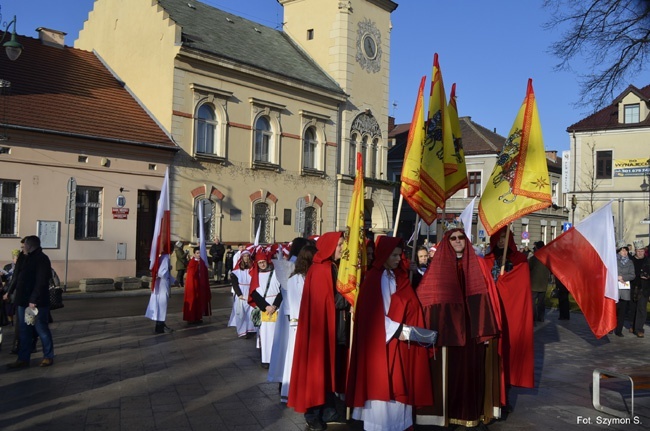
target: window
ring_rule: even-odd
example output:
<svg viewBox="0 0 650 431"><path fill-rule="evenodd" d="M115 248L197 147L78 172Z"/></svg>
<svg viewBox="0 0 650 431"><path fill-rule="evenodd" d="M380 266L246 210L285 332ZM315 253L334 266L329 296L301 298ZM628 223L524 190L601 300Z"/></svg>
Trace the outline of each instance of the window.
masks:
<svg viewBox="0 0 650 431"><path fill-rule="evenodd" d="M197 239L200 238L200 224L203 223L204 237L207 241L213 237L212 232L212 225L213 213L214 209L212 201L208 199L201 198L196 200L194 208L195 224L195 236ZM199 218L200 211L198 206L202 206L202 212L203 218L201 221Z"/></svg>
<svg viewBox="0 0 650 431"><path fill-rule="evenodd" d="M481 171L469 171L468 174L468 189L467 196L471 198L478 196L480 196L481 192Z"/></svg>
<svg viewBox="0 0 650 431"><path fill-rule="evenodd" d="M364 169L364 176L367 176L369 171L367 164L368 160L367 156L368 148L368 136L364 136L362 139L361 148L362 162L361 162Z"/></svg>
<svg viewBox="0 0 650 431"><path fill-rule="evenodd" d="M317 169L316 163L317 157L317 153L318 143L316 135L315 127L310 127L304 132L303 143L303 167L311 169Z"/></svg>
<svg viewBox="0 0 650 431"><path fill-rule="evenodd" d="M18 214L19 181L0 180L0 236L18 236L17 226Z"/></svg>
<svg viewBox="0 0 650 431"><path fill-rule="evenodd" d="M218 146L216 140L218 135L217 130L218 123L213 108L207 104L203 104L198 109L196 121L196 133L195 131L196 140L195 145L196 153L201 154L216 154L216 149Z"/></svg>
<svg viewBox="0 0 650 431"><path fill-rule="evenodd" d="M358 135L353 134L351 138L350 144L349 161L349 175L354 176L356 172L357 145Z"/></svg>
<svg viewBox="0 0 650 431"><path fill-rule="evenodd" d="M254 206L254 221L255 233L256 235L259 228L259 243L269 244L273 242L271 237L270 220L270 208L268 204L264 203L256 203Z"/></svg>
<svg viewBox="0 0 650 431"><path fill-rule="evenodd" d="M551 186L552 196L552 203L557 205L558 201L558 183L556 182L552 182Z"/></svg>
<svg viewBox="0 0 650 431"><path fill-rule="evenodd" d="M263 162L268 163L272 162L270 153L271 149L273 136L269 119L263 116L258 118L255 124L255 137L254 160L256 162Z"/></svg>
<svg viewBox="0 0 650 431"><path fill-rule="evenodd" d="M314 36L314 29L308 29L307 32L307 40L313 40Z"/></svg>
<svg viewBox="0 0 650 431"><path fill-rule="evenodd" d="M314 235L318 235L317 226L317 210L314 206L309 206L304 209L304 228L303 237L307 238Z"/></svg>
<svg viewBox="0 0 650 431"><path fill-rule="evenodd" d="M370 159L369 164L370 162L369 172L368 176L372 178L376 178L377 155L378 149L378 139L376 138L372 140L372 144L370 150Z"/></svg>
<svg viewBox="0 0 650 431"><path fill-rule="evenodd" d="M612 175L612 151L611 150L607 151L596 151L596 179L611 179Z"/></svg>
<svg viewBox="0 0 650 431"><path fill-rule="evenodd" d="M102 192L101 188L78 186L76 191L75 214L75 240L94 239L100 239L100 215Z"/></svg>
<svg viewBox="0 0 650 431"><path fill-rule="evenodd" d="M630 104L624 106L624 122L627 124L636 123L640 123L640 104Z"/></svg>

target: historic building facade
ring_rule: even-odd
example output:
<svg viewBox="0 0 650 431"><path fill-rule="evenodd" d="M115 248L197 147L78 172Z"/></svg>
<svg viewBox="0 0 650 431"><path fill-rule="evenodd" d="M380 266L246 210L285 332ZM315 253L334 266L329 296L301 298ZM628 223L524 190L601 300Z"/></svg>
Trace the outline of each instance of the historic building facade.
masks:
<svg viewBox="0 0 650 431"><path fill-rule="evenodd" d="M180 0L134 0L127 3L111 0L97 0L74 46L96 52L182 148L174 159L171 172L172 208L172 233L175 239L196 242L199 223L203 223L208 235L230 243L251 242L260 229L260 242L277 242L343 228L348 209L354 176L353 155L360 150L365 162L367 223L374 232L385 233L392 227L392 184L387 180L388 104L388 78L390 43L390 14L398 5L388 0L364 0L329 2L314 0L281 0L284 11L282 32L200 3ZM208 215L200 222L197 217L200 204Z"/></svg>

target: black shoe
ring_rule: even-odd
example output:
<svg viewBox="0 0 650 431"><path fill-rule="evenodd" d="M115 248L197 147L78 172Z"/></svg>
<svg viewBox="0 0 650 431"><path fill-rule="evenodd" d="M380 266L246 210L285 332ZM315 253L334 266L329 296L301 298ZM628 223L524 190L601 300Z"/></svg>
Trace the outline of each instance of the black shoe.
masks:
<svg viewBox="0 0 650 431"><path fill-rule="evenodd" d="M342 422L342 419L340 415L335 411L333 413L328 416L323 416L323 422L328 423L337 423Z"/></svg>
<svg viewBox="0 0 650 431"><path fill-rule="evenodd" d="M624 334L623 333L619 331L615 331L615 335L619 337L624 337Z"/></svg>
<svg viewBox="0 0 650 431"><path fill-rule="evenodd" d="M269 368L269 363L263 363L262 361L261 366L262 368L267 369Z"/></svg>
<svg viewBox="0 0 650 431"><path fill-rule="evenodd" d="M317 420L313 420L315 421L307 421L307 425L306 426L305 431L323 431L327 429L327 425L323 421Z"/></svg>
<svg viewBox="0 0 650 431"><path fill-rule="evenodd" d="M29 362L18 360L12 363L8 364L7 363L7 368L10 369L21 369L29 367Z"/></svg>

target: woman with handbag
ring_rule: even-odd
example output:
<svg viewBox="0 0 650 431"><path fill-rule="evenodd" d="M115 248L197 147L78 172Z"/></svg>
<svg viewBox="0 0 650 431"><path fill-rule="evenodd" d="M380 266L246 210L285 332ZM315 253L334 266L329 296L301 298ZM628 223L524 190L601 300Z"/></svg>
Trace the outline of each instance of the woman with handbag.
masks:
<svg viewBox="0 0 650 431"><path fill-rule="evenodd" d="M249 300L249 304L258 308L261 312L261 323L258 334L257 343L257 348L261 350L261 367L267 369L269 368L278 309L282 300L282 296L280 293L280 283L275 275L271 262L271 255L262 250L255 253L255 265L252 270Z"/></svg>

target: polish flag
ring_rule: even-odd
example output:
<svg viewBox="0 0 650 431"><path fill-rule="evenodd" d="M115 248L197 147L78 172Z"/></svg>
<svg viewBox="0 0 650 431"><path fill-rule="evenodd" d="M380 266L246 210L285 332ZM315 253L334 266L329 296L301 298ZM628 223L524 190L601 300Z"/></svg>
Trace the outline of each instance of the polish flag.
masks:
<svg viewBox="0 0 650 431"><path fill-rule="evenodd" d="M162 254L171 254L170 227L170 209L169 186L169 168L166 169L165 175L158 202L153 238L150 253L150 268L152 275L152 279L151 288L154 289L155 282L158 271L159 260L158 257Z"/></svg>
<svg viewBox="0 0 650 431"><path fill-rule="evenodd" d="M616 327L616 302L618 302L617 267L613 218L610 202L586 218L580 223L563 234L535 253L536 257L549 268L554 275L565 285L582 311L592 331L597 338L605 336Z"/></svg>

